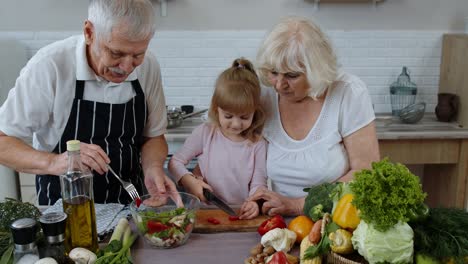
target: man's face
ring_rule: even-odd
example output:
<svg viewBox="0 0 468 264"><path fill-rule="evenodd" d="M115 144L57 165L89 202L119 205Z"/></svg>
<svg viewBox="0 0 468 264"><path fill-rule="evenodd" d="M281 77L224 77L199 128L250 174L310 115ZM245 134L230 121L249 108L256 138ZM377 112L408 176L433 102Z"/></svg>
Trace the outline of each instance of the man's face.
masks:
<svg viewBox="0 0 468 264"><path fill-rule="evenodd" d="M87 55L88 63L97 75L111 82L120 83L126 80L129 75L133 72L135 68L143 63L145 54L151 38L135 41L128 39L117 27L112 32L108 38L102 37L96 39L94 28L88 20L85 24L85 35L87 47Z"/></svg>

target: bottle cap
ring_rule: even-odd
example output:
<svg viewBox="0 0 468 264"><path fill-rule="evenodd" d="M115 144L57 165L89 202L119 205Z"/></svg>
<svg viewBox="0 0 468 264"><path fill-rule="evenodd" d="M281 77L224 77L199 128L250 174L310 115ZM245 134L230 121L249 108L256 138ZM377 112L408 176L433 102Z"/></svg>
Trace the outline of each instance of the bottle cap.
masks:
<svg viewBox="0 0 468 264"><path fill-rule="evenodd" d="M37 221L31 218L22 218L13 222L10 226L14 243L18 245L26 245L35 242L37 229Z"/></svg>
<svg viewBox="0 0 468 264"><path fill-rule="evenodd" d="M60 212L53 212L42 215L39 219L42 229L45 236L57 236L65 233L65 225L67 217L66 213Z"/></svg>
<svg viewBox="0 0 468 264"><path fill-rule="evenodd" d="M67 146L67 151L79 151L80 149L80 141L78 140L70 140L66 142Z"/></svg>

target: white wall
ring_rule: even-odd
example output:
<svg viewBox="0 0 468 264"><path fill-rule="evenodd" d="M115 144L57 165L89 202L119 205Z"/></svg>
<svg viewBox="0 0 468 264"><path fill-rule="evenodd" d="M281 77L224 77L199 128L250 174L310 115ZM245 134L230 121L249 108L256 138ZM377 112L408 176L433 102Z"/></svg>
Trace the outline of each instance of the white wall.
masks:
<svg viewBox="0 0 468 264"><path fill-rule="evenodd" d="M402 66L409 66L413 80L418 86L418 100L428 102L427 112L434 111L438 87L442 33L462 31L464 17L468 15L468 0L385 0L375 7L370 3L321 3L317 12L312 0L168 0L167 16L161 18L159 1L153 0L158 16L158 30L150 48L158 57L161 63L167 101L169 105L192 104L203 108L208 105L214 80L219 72L230 64L233 59L240 56L254 59L257 48L266 31L284 15L293 14L313 17L331 37L344 69L360 76L368 84L376 112L391 112L388 86L397 78ZM75 33L79 33L86 17L88 1L66 0L0 0L0 38L20 39L27 48L30 57L42 46Z"/></svg>
<svg viewBox="0 0 468 264"><path fill-rule="evenodd" d="M313 0L167 0L167 17L160 17L160 6L158 0L152 0L159 15L158 24L160 30L263 30L271 27L281 16L293 14L315 18L323 27L329 30L440 30L463 31L463 18L468 15L468 0L385 0L375 8L369 3L356 3L348 4L342 3L328 4L324 3L320 4L318 12L314 10ZM88 0L0 0L0 31L75 30L81 30L82 23L86 17Z"/></svg>
<svg viewBox="0 0 468 264"><path fill-rule="evenodd" d="M435 107L438 88L442 32L438 31L344 31L332 30L328 32L337 51L340 63L344 69L361 77L368 86L376 112L391 112L389 92L389 85L395 81L403 66L408 66L413 80L418 85L418 92L417 101L426 101L428 112L433 112ZM159 31L152 41L149 49L155 53L161 65L163 78L163 83L168 105L193 104L199 108L208 106L215 80L218 74L231 64L232 60L241 56L254 60L259 44L266 31L244 31L223 30L221 31ZM33 32L28 31L16 32L0 32L0 38L13 38L18 39L27 47L29 56L35 54L40 47L78 32L51 32L47 31Z"/></svg>

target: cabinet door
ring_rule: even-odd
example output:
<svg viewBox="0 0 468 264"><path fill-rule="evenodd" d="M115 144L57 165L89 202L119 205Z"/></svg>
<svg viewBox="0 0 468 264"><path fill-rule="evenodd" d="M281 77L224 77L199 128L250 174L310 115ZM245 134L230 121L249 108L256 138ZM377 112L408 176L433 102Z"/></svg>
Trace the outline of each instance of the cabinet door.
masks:
<svg viewBox="0 0 468 264"><path fill-rule="evenodd" d="M440 93L453 93L458 95L460 100L459 107L458 117L457 119L458 123L464 127L468 127L468 47L468 34L445 34L443 37L443 43L441 63L440 71L439 90Z"/></svg>

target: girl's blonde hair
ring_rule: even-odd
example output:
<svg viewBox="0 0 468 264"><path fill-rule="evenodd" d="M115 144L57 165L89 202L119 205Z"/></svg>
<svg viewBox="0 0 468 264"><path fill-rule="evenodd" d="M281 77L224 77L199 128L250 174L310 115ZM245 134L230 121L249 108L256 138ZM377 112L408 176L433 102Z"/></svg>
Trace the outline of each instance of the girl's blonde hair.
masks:
<svg viewBox="0 0 468 264"><path fill-rule="evenodd" d="M337 78L337 60L330 41L317 25L308 19L297 17L290 17L283 20L272 29L260 46L257 56L257 63L259 71L260 80L267 86L271 86L268 80L268 76L269 72L273 71L281 73L293 72L297 72L305 74L309 85L309 96L315 99L324 94L326 90Z"/></svg>
<svg viewBox="0 0 468 264"><path fill-rule="evenodd" d="M258 141L261 137L265 121L265 113L260 101L261 91L260 83L253 66L251 62L244 58L238 58L233 62L231 67L223 71L217 79L208 114L211 121L220 128L218 108L236 114L244 114L254 112L252 123L250 127L241 133L243 137L253 142Z"/></svg>

